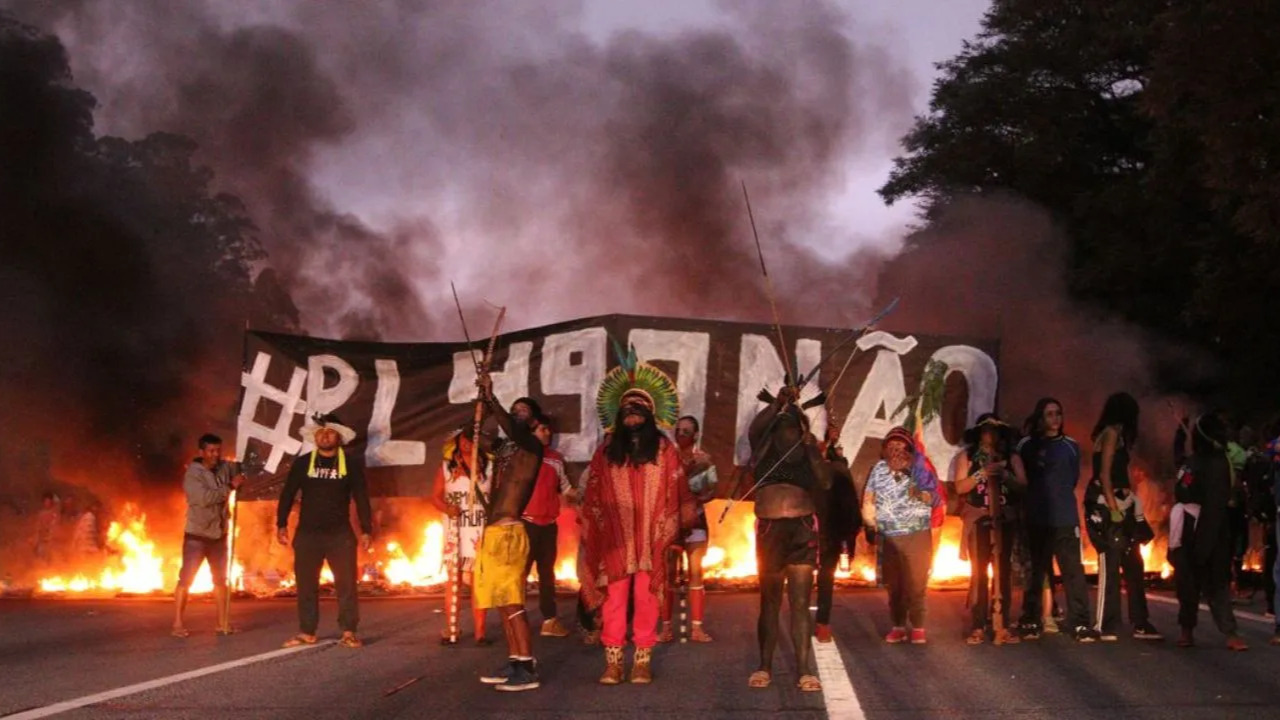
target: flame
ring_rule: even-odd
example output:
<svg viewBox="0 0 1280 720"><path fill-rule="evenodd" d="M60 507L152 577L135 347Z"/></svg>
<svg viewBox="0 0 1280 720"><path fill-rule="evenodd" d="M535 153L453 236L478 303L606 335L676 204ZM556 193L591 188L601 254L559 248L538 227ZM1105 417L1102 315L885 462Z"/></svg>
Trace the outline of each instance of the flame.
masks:
<svg viewBox="0 0 1280 720"><path fill-rule="evenodd" d="M971 568L969 560L961 559L960 544L963 523L958 517L948 517L939 532L937 544L934 552L929 579L929 586L952 585L960 581L967 581L971 575Z"/></svg>
<svg viewBox="0 0 1280 720"><path fill-rule="evenodd" d="M146 517L135 504L125 504L122 513L123 521L111 522L107 535L108 554L104 559L107 565L95 577L80 573L68 580L55 576L40 579L37 584L41 592L66 592L79 593L108 591L134 593L150 593L165 588L165 561L157 553L155 543L147 536Z"/></svg>
<svg viewBox="0 0 1280 720"><path fill-rule="evenodd" d="M398 542L388 542L385 547L385 559L378 562L378 568L390 584L420 587L442 584L447 580L449 570L444 558L444 528L443 523L432 521L423 528L421 545L413 557L409 557ZM322 581L328 569L327 564L322 572ZM332 576L330 572L326 580L332 582Z"/></svg>

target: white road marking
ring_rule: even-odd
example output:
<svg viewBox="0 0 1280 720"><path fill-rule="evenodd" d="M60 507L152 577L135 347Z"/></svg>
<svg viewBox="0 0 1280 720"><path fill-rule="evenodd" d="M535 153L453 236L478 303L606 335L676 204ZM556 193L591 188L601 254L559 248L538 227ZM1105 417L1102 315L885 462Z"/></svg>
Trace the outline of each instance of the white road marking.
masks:
<svg viewBox="0 0 1280 720"><path fill-rule="evenodd" d="M335 640L327 640L314 644L276 650L186 672L119 688L9 715L3 716L5 720L33 720L104 702L126 696L260 662L334 644Z"/></svg>
<svg viewBox="0 0 1280 720"><path fill-rule="evenodd" d="M819 643L815 637L811 639L815 661L822 686L822 692L828 716L834 720L865 720L865 715L855 692L844 664L835 639L828 643Z"/></svg>
<svg viewBox="0 0 1280 720"><path fill-rule="evenodd" d="M1270 625L1276 625L1276 619L1255 613L1234 610L1234 614L1236 618L1241 618ZM1179 601L1175 598L1171 598L1153 594L1148 594L1146 598L1165 604L1177 606ZM1210 612L1208 605L1204 603L1199 603L1199 609L1206 612Z"/></svg>

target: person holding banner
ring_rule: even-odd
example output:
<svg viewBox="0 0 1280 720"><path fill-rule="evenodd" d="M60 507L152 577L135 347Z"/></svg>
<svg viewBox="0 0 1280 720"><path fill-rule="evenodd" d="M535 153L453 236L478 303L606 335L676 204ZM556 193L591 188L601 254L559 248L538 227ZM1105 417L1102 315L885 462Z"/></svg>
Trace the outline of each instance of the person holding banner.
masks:
<svg viewBox="0 0 1280 720"><path fill-rule="evenodd" d="M322 567L327 561L332 572L339 605L338 621L341 631L340 646L359 649L363 643L355 636L359 620L357 586L358 579L356 539L351 529L350 504L355 501L361 532L361 544L367 553L372 544L372 525L370 501L362 465L357 456L347 454L342 447L354 440L356 433L332 414L314 416L300 431L301 438L314 446L312 452L296 457L284 485L277 507L277 539L282 544L289 544L288 521L296 496L301 495L299 518L293 541L299 632L284 643L284 647L315 644L319 620L319 583Z"/></svg>
<svg viewBox="0 0 1280 720"><path fill-rule="evenodd" d="M451 433L444 443L442 463L436 474L431 501L433 505L447 516L444 555L451 577L462 576L463 582L471 583L473 576L473 566L486 518L484 508L477 496L472 496L469 464L472 453L472 424L469 420L465 425ZM482 431L480 437L480 459L479 488L482 493L490 492L492 473L492 432ZM484 647L493 643L486 637L485 610L474 607L474 597L472 611L475 643ZM456 607L460 590L458 582L450 582L447 587L455 596L446 598L446 607ZM441 644L451 644L450 629L446 628L442 633Z"/></svg>
<svg viewBox="0 0 1280 720"><path fill-rule="evenodd" d="M498 609L503 619L504 634L508 645L508 662L496 672L480 677L482 683L493 685L498 691L512 692L536 689L541 685L536 662L532 653L531 631L525 608L526 566L530 551L529 538L521 517L532 496L543 459L543 446L535 434L540 408L531 398L519 398L512 404L510 414L497 401L492 392L492 378L486 374L477 379L481 399L494 414L500 427L510 440L499 449L492 493L487 503L488 516L476 557L473 604L478 609ZM486 502L481 492L481 503Z"/></svg>
<svg viewBox="0 0 1280 720"><path fill-rule="evenodd" d="M185 639L190 634L183 624L190 586L202 562L208 562L213 582L215 602L217 609L217 634L232 635L227 599L228 525L230 517L228 498L245 480L245 476L221 457L222 441L217 435L204 434L198 440L199 455L190 463L184 476L183 485L187 505L181 568L174 593L175 615L171 635Z"/></svg>
<svg viewBox="0 0 1280 720"><path fill-rule="evenodd" d="M677 447L689 484L689 488L696 501L696 517L691 527L687 528L674 547L688 555L689 607L692 624L688 639L694 642L705 643L714 640L703 628L706 595L703 585L703 561L709 545L709 528L704 505L713 498L718 481L716 468L710 456L700 446L700 426L696 416L686 415L677 421L674 432ZM676 601L676 589L669 584L662 610L662 629L659 635L659 642L671 642L675 639L672 627L673 607Z"/></svg>
<svg viewBox="0 0 1280 720"><path fill-rule="evenodd" d="M597 395L597 410L607 435L592 457L583 505L586 536L581 587L588 608L602 607L602 639L606 653L606 667L598 682L614 686L624 681L623 657L628 621L628 600L634 600L633 635L635 650L630 680L635 685L652 683L651 652L657 641L657 625L666 582L666 552L680 536L680 528L693 525L696 506L676 447L661 431L674 425L679 414L674 382L658 368L637 362L633 348L605 378Z"/></svg>
<svg viewBox="0 0 1280 720"><path fill-rule="evenodd" d="M536 563L538 576L540 609L543 619L539 634L544 637L566 637L571 633L557 618L555 564L558 546L558 523L562 497L571 497L572 486L565 471L564 457L551 447L554 431L551 417L539 414L534 434L544 446L543 460L535 485L534 491L521 516L530 540L530 553L526 563L525 578Z"/></svg>
<svg viewBox="0 0 1280 720"><path fill-rule="evenodd" d="M836 573L842 552L846 552L851 563L856 554L856 540L862 530L858 496L862 493L861 482L854 480L839 440L840 426L833 422L828 427L823 453L824 460L829 464L831 475L831 489L819 495L818 510L820 541L815 638L822 643L832 642L833 637L830 625Z"/></svg>

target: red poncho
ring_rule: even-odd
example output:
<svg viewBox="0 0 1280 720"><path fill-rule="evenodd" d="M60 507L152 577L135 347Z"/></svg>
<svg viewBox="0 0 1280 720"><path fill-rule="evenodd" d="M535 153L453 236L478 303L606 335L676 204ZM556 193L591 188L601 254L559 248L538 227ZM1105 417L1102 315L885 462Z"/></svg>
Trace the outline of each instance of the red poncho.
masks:
<svg viewBox="0 0 1280 720"><path fill-rule="evenodd" d="M615 466L608 462L605 443L597 448L589 467L583 507L583 517L585 526L581 584L584 601L590 609L603 603L606 584L639 572L650 573L650 591L661 598L666 583L665 550L680 537L681 522L691 523L697 510L676 447L663 436L660 441L656 462L637 466Z"/></svg>

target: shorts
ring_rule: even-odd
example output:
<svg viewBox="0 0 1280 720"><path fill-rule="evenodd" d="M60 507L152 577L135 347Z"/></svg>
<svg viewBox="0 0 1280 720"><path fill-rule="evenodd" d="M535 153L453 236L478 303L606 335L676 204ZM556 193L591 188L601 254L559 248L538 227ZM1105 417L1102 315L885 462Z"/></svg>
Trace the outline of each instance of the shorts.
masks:
<svg viewBox="0 0 1280 720"><path fill-rule="evenodd" d="M819 537L816 515L774 519L756 519L756 548L759 574L771 574L781 572L788 565L805 565L814 566L818 565Z"/></svg>
<svg viewBox="0 0 1280 720"><path fill-rule="evenodd" d="M485 528L475 561L472 603L475 609L487 609L518 605L523 606L525 602L525 586L526 566L530 548L528 536L522 523L507 525L492 525Z"/></svg>
<svg viewBox="0 0 1280 720"><path fill-rule="evenodd" d="M182 588L190 587L203 561L208 561L213 582L216 587L225 586L227 573L227 543L226 538L214 540L190 534L185 534L182 549L182 564L177 585Z"/></svg>

